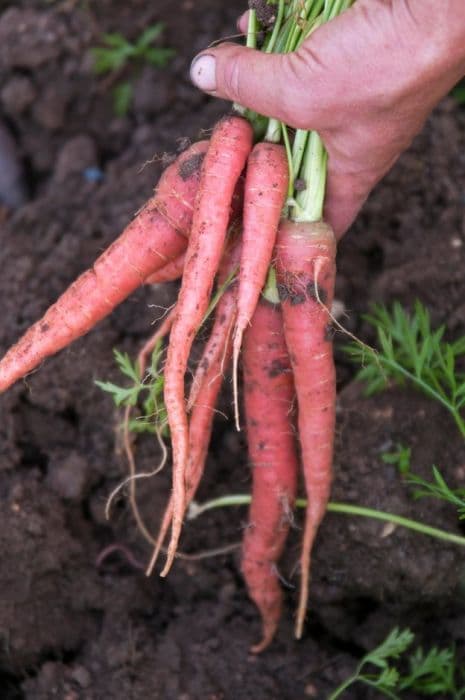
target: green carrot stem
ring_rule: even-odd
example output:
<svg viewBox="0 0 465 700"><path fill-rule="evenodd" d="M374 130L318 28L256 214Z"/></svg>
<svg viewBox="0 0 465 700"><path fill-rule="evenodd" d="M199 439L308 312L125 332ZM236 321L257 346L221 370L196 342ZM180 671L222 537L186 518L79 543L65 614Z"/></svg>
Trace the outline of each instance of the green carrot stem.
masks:
<svg viewBox="0 0 465 700"><path fill-rule="evenodd" d="M268 124L264 140L273 143L279 143L281 139L281 123L279 120L271 118L268 122Z"/></svg>
<svg viewBox="0 0 465 700"><path fill-rule="evenodd" d="M324 4L323 15L323 22L327 22L330 18L331 12L333 6L334 0L325 0Z"/></svg>
<svg viewBox="0 0 465 700"><path fill-rule="evenodd" d="M254 9L250 9L248 15L248 23L246 39L246 47L256 49L257 29L257 21L256 12ZM233 110L237 113L243 116L248 116L246 113L247 111L245 107L237 103L233 103ZM249 120L253 122L253 118Z"/></svg>
<svg viewBox="0 0 465 700"><path fill-rule="evenodd" d="M293 30L292 19L289 14L283 19L281 30L276 40L273 53L286 53L286 47L288 44L290 36Z"/></svg>
<svg viewBox="0 0 465 700"><path fill-rule="evenodd" d="M411 519L391 513L347 503L330 502L327 507L328 512L375 519L393 524L434 538L461 546L465 546L465 537L439 529ZM194 519L205 512L212 509L250 504L252 496L245 494L236 494L210 500L201 504L193 503L189 506L188 519ZM306 499L296 499L296 507L306 508L307 503Z"/></svg>
<svg viewBox="0 0 465 700"><path fill-rule="evenodd" d="M323 213L327 172L327 155L320 137L317 133L311 132L303 148L304 154L300 152L301 144L305 138L297 132L293 166L294 177L304 182L304 189L295 194L291 218L296 221L304 221L311 222L321 220ZM294 50L314 31L324 22L333 18L347 7L353 0L315 0L309 4L306 2L304 10L306 24L295 22L299 27L299 31L295 30L288 43L288 49Z"/></svg>
<svg viewBox="0 0 465 700"><path fill-rule="evenodd" d="M391 523L432 537L441 540L453 543L461 546L465 546L465 537L436 528L415 520L394 514L365 507L342 503L336 503L330 502L327 509L329 512L345 514L371 518ZM299 506L304 507L301 502Z"/></svg>
<svg viewBox="0 0 465 700"><path fill-rule="evenodd" d="M297 174L300 170L308 139L309 132L304 130L297 130L295 134L292 150L292 155L293 171Z"/></svg>
<svg viewBox="0 0 465 700"><path fill-rule="evenodd" d="M280 32L284 16L284 11L285 5L284 0L279 0L278 5L278 11L273 27L272 33L266 47L265 52L269 53L273 52Z"/></svg>
<svg viewBox="0 0 465 700"><path fill-rule="evenodd" d="M258 29L256 12L254 9L250 9L248 16L248 22L246 42L246 46L249 48L256 49L257 41L257 29Z"/></svg>
<svg viewBox="0 0 465 700"><path fill-rule="evenodd" d="M335 0L330 12L329 19L330 20L334 18L336 16L342 11L343 5L343 0Z"/></svg>
<svg viewBox="0 0 465 700"><path fill-rule="evenodd" d="M291 218L296 221L305 222L319 221L322 217L326 177L326 154L323 143L317 132L311 132L308 141L303 160L303 164L299 175L305 183L305 189L297 194L295 198L296 202Z"/></svg>
<svg viewBox="0 0 465 700"><path fill-rule="evenodd" d="M306 20L306 14L308 10L308 0L304 5L298 12L294 18L294 23L292 29L289 34L285 50L285 54L294 51L297 45L301 32L301 24Z"/></svg>
<svg viewBox="0 0 465 700"><path fill-rule="evenodd" d="M320 2L316 2L311 11L308 15L305 22L302 22L301 31L297 38L295 45L294 50L298 49L305 39L323 23L323 18L321 12L323 5L323 0Z"/></svg>
<svg viewBox="0 0 465 700"><path fill-rule="evenodd" d="M276 273L275 268L271 266L269 269L266 283L262 293L263 297L269 302L273 304L279 304L280 302L276 279Z"/></svg>

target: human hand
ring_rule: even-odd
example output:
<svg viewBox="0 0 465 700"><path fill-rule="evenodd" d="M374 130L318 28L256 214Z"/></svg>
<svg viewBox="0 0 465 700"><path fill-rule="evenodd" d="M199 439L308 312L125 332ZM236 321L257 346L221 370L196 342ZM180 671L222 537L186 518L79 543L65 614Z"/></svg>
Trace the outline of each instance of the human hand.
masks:
<svg viewBox="0 0 465 700"><path fill-rule="evenodd" d="M318 131L324 141L329 157L325 216L339 237L347 230L373 187L391 167L422 127L425 120L435 105L465 73L465 3L461 0L364 0L358 0L352 8L314 32L295 53L287 54L266 54L228 43L203 52L192 62L191 77L197 86L213 95L234 101L267 116L278 118L292 127Z"/></svg>

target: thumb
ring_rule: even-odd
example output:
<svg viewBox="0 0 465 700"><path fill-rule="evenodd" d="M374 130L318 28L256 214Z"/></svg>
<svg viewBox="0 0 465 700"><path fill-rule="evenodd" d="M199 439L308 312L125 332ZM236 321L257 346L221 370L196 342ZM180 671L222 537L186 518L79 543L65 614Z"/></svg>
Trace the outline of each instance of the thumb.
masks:
<svg viewBox="0 0 465 700"><path fill-rule="evenodd" d="M200 89L214 96L232 101L266 116L277 118L295 128L317 128L313 125L309 126L311 120L310 87L312 83L313 63L306 51L286 54L266 54L259 51L224 42L220 47L202 52L192 62L190 72L192 82Z"/></svg>

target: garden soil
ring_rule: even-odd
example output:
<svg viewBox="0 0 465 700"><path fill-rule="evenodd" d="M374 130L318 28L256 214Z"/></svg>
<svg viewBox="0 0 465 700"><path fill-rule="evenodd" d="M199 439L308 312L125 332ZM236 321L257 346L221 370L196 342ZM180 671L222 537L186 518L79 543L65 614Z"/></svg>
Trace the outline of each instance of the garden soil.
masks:
<svg viewBox="0 0 465 700"><path fill-rule="evenodd" d="M421 645L455 646L462 663L465 639L465 556L462 549L368 519L328 514L315 547L308 623L302 641L293 639L301 519L297 518L280 571L286 590L286 605L276 641L258 658L249 653L250 645L260 639L259 618L247 596L240 573L238 543L248 519L244 508L213 511L186 523L181 544L183 554L166 579L142 573L152 550L138 531L125 494L116 499L108 521L104 515L106 499L127 473L120 432L121 414L94 380L118 380L111 352L114 347L134 355L175 297L176 284L141 289L91 332L0 397L0 697L4 700L142 700L283 700L324 699L351 672L362 654L380 642L394 626L411 627ZM242 2L145 0L54 1L27 0L0 3L0 117L13 136L23 170L27 202L14 212L3 207L0 234L0 352L4 352L82 270L111 242L150 195L166 157L206 132L229 105L202 95L188 83L190 57L216 39L233 37ZM421 135L375 192L340 247L337 298L344 306L343 325L370 343L374 339L362 317L372 301L411 305L417 297L429 308L434 324L444 323L451 339L465 334L465 112L449 97L436 109ZM465 449L454 423L444 408L407 387L393 388L366 399L341 348L348 338L336 333L339 391L333 499L389 511L460 533L454 507L434 500L415 501L394 467L383 462L382 454L404 444L412 448L412 469L427 479L436 463L452 486L464 485ZM230 383L226 381L199 499L249 491L250 479L244 437L232 428ZM147 25L165 22L161 43L177 52L165 68L143 66L111 78L94 75L91 48L101 44L104 32L121 32L134 42ZM138 503L149 530L155 532L170 490L169 467L138 483ZM157 466L161 454L152 435L143 435L135 444L138 470L149 473ZM115 117L113 91L121 80L131 80L134 94L127 115ZM376 697L355 686L345 698Z"/></svg>

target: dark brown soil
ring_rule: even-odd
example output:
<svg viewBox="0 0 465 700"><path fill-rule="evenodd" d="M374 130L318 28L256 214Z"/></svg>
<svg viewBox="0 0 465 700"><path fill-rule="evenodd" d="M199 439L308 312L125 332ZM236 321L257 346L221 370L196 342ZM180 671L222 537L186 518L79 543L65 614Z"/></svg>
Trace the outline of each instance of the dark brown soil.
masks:
<svg viewBox="0 0 465 700"><path fill-rule="evenodd" d="M174 285L141 290L92 332L0 398L0 695L2 699L124 700L145 698L175 700L269 700L324 699L352 670L359 655L383 639L394 625L411 626L422 645L455 645L462 659L465 640L465 559L461 550L398 528L391 532L375 521L329 515L322 528L314 556L310 616L304 639L297 644L292 637L299 531L293 533L282 568L283 579L290 581L284 618L275 644L257 659L247 652L259 635L259 622L240 577L237 553L199 560L179 560L167 579L147 578L116 551L98 568L95 559L106 546L118 542L144 563L151 552L136 529L126 498L117 501L109 523L104 518L105 499L127 472L117 429L121 417L93 380L116 377L111 357L114 346L134 354L163 308L173 303ZM28 183L29 203L5 217L0 229L1 353L110 242L149 195L161 171L163 154L176 151L183 138L195 138L228 107L193 90L187 79L189 58L216 38L231 35L244 2L208 0L169 2L105 0L96 3L25 1L0 3L0 115L16 140ZM465 333L465 114L450 98L438 107L421 136L375 193L340 248L337 296L347 307L346 327L367 338L360 316L372 300L410 304L418 297L429 307L434 323L445 323L452 338ZM412 446L414 470L427 477L432 463L440 466L452 486L464 481L465 448L452 421L442 407L408 389L393 389L366 400L342 351L336 349L340 384L334 498L406 515L452 531L460 530L453 507L434 501L413 501L394 468L382 462L381 454L399 443ZM143 68L135 78L133 105L127 117L114 117L110 86L92 74L89 48L98 44L102 32L121 32L134 40L149 23L165 21L164 44L175 48L177 55L167 69ZM220 414L199 498L248 491L249 477L243 440ZM216 511L186 524L181 549L194 554L240 541L246 511ZM140 508L154 532L170 489L170 474L167 469L140 487ZM159 456L152 438L138 440L137 457L140 470L151 471ZM220 407L230 414L231 398L226 391ZM356 687L346 698L365 698L364 691ZM96 182L88 174L100 168L103 178Z"/></svg>

